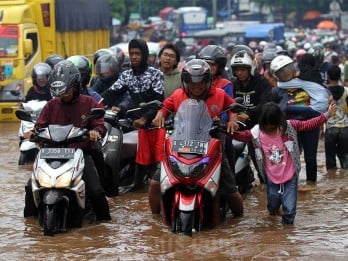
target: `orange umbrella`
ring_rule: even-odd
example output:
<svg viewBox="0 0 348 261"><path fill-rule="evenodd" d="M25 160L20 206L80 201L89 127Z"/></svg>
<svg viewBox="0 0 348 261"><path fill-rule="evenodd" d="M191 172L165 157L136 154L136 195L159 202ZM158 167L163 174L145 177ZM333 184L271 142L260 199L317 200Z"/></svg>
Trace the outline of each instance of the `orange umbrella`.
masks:
<svg viewBox="0 0 348 261"><path fill-rule="evenodd" d="M320 17L321 15L322 14L318 11L314 10L310 11L307 11L303 17L303 20L312 20Z"/></svg>
<svg viewBox="0 0 348 261"><path fill-rule="evenodd" d="M331 29L338 30L338 25L332 21L330 20L324 20L320 22L319 22L317 26L317 29Z"/></svg>

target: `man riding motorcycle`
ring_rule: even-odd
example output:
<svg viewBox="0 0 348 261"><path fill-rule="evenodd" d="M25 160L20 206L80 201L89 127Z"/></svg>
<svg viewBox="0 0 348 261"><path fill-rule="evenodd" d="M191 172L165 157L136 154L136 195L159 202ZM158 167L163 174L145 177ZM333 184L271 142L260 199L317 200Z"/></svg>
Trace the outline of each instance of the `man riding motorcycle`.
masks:
<svg viewBox="0 0 348 261"><path fill-rule="evenodd" d="M167 111L176 112L182 101L189 99L204 100L208 107L209 113L213 120L218 120L220 114L231 104L235 101L220 88L211 88L212 82L212 75L210 66L203 60L199 59L193 59L186 64L182 72L182 76L183 88L178 89L172 93L172 95L165 100L163 104L165 109L159 110L156 116L153 120L153 124L156 126L163 127L166 116L170 113ZM220 185L221 194L228 202L234 216L239 216L243 214L243 200L236 185L235 178L225 155L223 152ZM152 179L150 183L149 194L149 202L152 213L160 213L160 190L159 173L157 172ZM228 133L238 129L238 126L236 122L236 115L229 113L229 119L226 124Z"/></svg>
<svg viewBox="0 0 348 261"><path fill-rule="evenodd" d="M31 100L44 100L48 101L52 98L49 89L49 77L52 70L50 66L46 63L41 62L34 65L31 76L33 85L28 91L25 97L24 103L25 102L27 102Z"/></svg>
<svg viewBox="0 0 348 261"><path fill-rule="evenodd" d="M83 179L86 185L87 195L90 200L96 216L96 221L106 220L110 220L111 218L107 201L97 173L93 159L93 155L96 149L95 142L105 135L106 131L103 118L95 119L84 124L84 120L92 108L98 108L98 104L91 96L80 95L81 89L81 78L78 70L71 61L64 60L55 65L51 75L50 88L51 95L56 98L49 101L42 110L37 120L34 130L25 133L26 138L30 138L33 134L33 131L36 131L51 124L66 125L71 124L75 126L80 126L89 129L89 140L73 144L74 147L83 149L85 164ZM31 190L30 188L31 182L30 180L26 189L26 202L24 212L24 217L35 215L35 211L30 207L33 206Z"/></svg>

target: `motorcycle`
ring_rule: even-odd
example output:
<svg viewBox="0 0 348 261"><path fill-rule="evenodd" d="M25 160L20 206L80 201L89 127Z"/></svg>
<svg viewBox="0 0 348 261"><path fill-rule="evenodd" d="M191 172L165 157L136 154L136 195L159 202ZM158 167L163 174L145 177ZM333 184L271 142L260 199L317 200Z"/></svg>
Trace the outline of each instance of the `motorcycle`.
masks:
<svg viewBox="0 0 348 261"><path fill-rule="evenodd" d="M254 173L251 167L251 158L248 153L248 148L246 143L240 141L234 140L232 141L235 154L236 158L235 167L236 182L238 186L238 189L241 194L243 194L247 192L253 187L252 182L254 182L255 178L254 177Z"/></svg>
<svg viewBox="0 0 348 261"><path fill-rule="evenodd" d="M70 148L68 145L81 141L88 138L88 130L81 127L76 127L72 125L50 125L41 129L33 136L32 141L40 144L40 149L33 165L33 170L31 178L31 190L36 208L38 208L39 222L43 229L44 235L53 236L55 233L66 232L68 227L81 227L83 219L83 211L85 207L85 184L82 178L84 166L84 159L82 149ZM92 109L90 113L83 121L86 122L92 119L103 117L105 110L97 108L98 109ZM18 119L34 123L30 113L24 110L17 110L16 115Z"/></svg>
<svg viewBox="0 0 348 261"><path fill-rule="evenodd" d="M218 128L214 128L213 122L209 114L208 109L204 101L199 101L192 99L187 99L180 104L179 108L174 117L174 128L172 134L166 136L164 147L164 156L161 163L160 184L162 197L161 204L162 211L161 211L164 222L171 227L171 231L175 233L182 233L191 236L194 231L200 231L205 228L211 228L215 226L220 217L221 210L220 209L220 196L218 191L221 174L222 146L220 139L213 137L212 133L218 131ZM231 105L230 110L235 111L245 109L241 104L236 103Z"/></svg>
<svg viewBox="0 0 348 261"><path fill-rule="evenodd" d="M20 126L18 134L20 141L19 145L20 149L20 153L18 161L18 165L25 165L34 162L34 161L39 150L38 144L27 139L24 139L23 134L33 129L35 122L43 107L46 105L47 101L32 100L21 104L23 109L29 112L34 122L22 121L20 122Z"/></svg>
<svg viewBox="0 0 348 261"><path fill-rule="evenodd" d="M103 183L107 196L117 196L120 194L124 194L132 188L132 183L134 179L135 167L135 161L137 149L137 140L138 142L137 132L134 128L130 127L130 123L127 119L120 117L120 113L109 110L106 110L104 118L107 133L102 141L102 150L104 155L105 171L105 175Z"/></svg>

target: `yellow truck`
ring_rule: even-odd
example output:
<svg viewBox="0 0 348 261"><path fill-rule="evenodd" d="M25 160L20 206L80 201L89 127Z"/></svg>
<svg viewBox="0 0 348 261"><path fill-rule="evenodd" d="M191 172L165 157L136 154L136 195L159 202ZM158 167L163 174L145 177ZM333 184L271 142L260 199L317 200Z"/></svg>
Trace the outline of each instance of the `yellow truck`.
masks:
<svg viewBox="0 0 348 261"><path fill-rule="evenodd" d="M34 65L39 62L44 61L50 54L59 54L64 57L80 54L85 55L91 58L96 50L110 47L111 10L108 0L0 0L0 122L17 120L14 113L27 91L31 86L31 72Z"/></svg>

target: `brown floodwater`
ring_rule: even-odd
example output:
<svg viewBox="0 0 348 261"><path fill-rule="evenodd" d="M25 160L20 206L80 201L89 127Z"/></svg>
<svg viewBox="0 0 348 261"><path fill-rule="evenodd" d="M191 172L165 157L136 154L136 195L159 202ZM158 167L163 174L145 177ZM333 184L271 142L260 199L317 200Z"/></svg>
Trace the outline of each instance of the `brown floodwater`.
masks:
<svg viewBox="0 0 348 261"><path fill-rule="evenodd" d="M188 237L171 233L169 228L163 224L160 217L151 215L147 202L147 191L130 193L114 198L114 204L111 208L112 221L104 223L84 223L82 228L71 229L66 233L49 237L43 236L36 218L23 219L24 195L24 186L31 173L31 166L18 166L18 123L0 123L0 182L1 186L0 193L0 260L140 260L208 260L329 260L347 260L348 252L348 171L337 170L327 173L325 166L322 141L319 150L318 183L313 185L306 184L304 171L300 174L297 216L294 225L283 226L280 222L281 216L269 216L266 208L265 189L260 185L244 196L245 214L240 218L227 217L226 221L213 230L206 230Z"/></svg>

